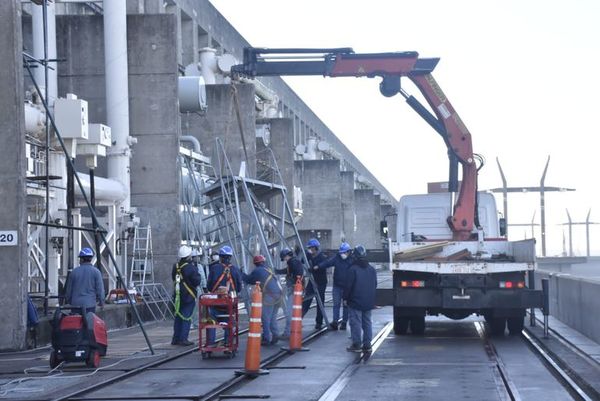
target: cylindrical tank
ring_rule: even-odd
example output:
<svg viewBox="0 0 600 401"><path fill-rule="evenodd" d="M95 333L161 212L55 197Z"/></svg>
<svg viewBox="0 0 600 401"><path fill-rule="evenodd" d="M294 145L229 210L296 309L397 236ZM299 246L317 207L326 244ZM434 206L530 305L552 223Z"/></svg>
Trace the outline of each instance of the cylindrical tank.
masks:
<svg viewBox="0 0 600 401"><path fill-rule="evenodd" d="M203 77L199 76L185 76L178 78L178 86L179 108L180 112L195 112L207 110L206 92L205 81Z"/></svg>

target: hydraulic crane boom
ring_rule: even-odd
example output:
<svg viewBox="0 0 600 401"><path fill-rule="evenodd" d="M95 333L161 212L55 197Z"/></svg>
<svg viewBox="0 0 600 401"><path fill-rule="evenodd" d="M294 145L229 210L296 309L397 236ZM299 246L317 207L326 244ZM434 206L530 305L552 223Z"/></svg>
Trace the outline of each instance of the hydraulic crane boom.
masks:
<svg viewBox="0 0 600 401"><path fill-rule="evenodd" d="M442 137L448 149L448 156L450 161L449 184L449 192L458 192L458 163L462 165L462 182L459 193L453 208L453 213L447 220L452 231L454 240L470 240L474 226L478 225L476 200L477 186L477 168L472 148L471 136L468 130L431 74L440 58L419 58L417 52L402 52L357 54L350 48L320 49L271 49L250 47L244 49L244 63L231 68L234 75L253 77L259 76L306 75L319 75L331 77L381 77L380 91L386 98L400 93L411 107ZM407 77L416 85L435 114L433 114L415 98L404 91L400 83L400 77Z"/></svg>

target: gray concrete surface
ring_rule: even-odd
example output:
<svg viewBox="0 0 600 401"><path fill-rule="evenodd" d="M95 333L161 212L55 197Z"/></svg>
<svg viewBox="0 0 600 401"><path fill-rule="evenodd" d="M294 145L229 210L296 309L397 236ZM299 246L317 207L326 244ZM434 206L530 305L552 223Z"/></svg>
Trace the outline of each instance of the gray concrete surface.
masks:
<svg viewBox="0 0 600 401"><path fill-rule="evenodd" d="M380 217L381 213L380 204L380 199L379 195L374 195L373 190L367 189L357 189L355 192L355 203L356 207L355 211L356 215L357 229L354 238L355 244L361 244L368 249L380 249L382 246L380 238Z"/></svg>
<svg viewBox="0 0 600 401"><path fill-rule="evenodd" d="M2 91L0 102L0 201L2 207L0 214L0 231L8 230L17 232L17 246L0 246L0 302L3 318L0 327L0 350L19 349L25 347L26 319L26 298L28 289L27 270L27 225L25 181L25 142L23 101L23 67L20 1L2 1L0 5L0 87Z"/></svg>
<svg viewBox="0 0 600 401"><path fill-rule="evenodd" d="M550 314L572 328L585 335L596 342L600 342L600 320L595 317L600 309L600 281L576 277L563 273L546 272L539 270L536 273L536 287L541 288L540 280L544 278L549 278L550 302Z"/></svg>

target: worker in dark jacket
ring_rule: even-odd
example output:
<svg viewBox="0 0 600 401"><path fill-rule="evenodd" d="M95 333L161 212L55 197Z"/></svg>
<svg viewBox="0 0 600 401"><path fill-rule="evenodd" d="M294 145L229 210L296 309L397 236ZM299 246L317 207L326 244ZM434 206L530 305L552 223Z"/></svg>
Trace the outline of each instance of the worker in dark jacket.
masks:
<svg viewBox="0 0 600 401"><path fill-rule="evenodd" d="M318 265L327 259L324 253L320 249L320 244L318 240L314 238L308 241L306 246L307 250L308 265L311 271L317 287L317 290L322 302L324 302L325 292L327 285L327 273L326 269L318 269ZM307 313L310 308L312 301L315 296L315 290L312 282L309 282L305 292L305 300L303 303L303 316ZM315 329L319 330L322 328L323 320L322 310L317 305L317 309L315 323Z"/></svg>
<svg viewBox="0 0 600 401"><path fill-rule="evenodd" d="M265 263L266 259L263 255L258 255L253 258L254 270L249 274L242 273L243 280L246 284L253 285L259 282L262 293L262 314L261 318L262 328L262 336L261 345L267 345L276 344L279 337L279 332L277 324L277 312L283 299L283 291L279 282L271 270Z"/></svg>
<svg viewBox="0 0 600 401"><path fill-rule="evenodd" d="M369 264L366 258L366 250L361 244L354 249L355 261L349 269L344 294L344 298L348 305L349 309L349 317L352 345L347 348L348 351L355 352L371 352L372 329L371 311L375 306L375 294L377 286L377 278L375 269Z"/></svg>
<svg viewBox="0 0 600 401"><path fill-rule="evenodd" d="M290 334L293 303L293 294L294 286L298 277L302 278L304 275L304 267L300 260L296 257L290 248L283 248L280 252L280 257L281 261L286 263L286 267L281 269L275 269L276 274L285 274L286 276L285 310L286 318L286 325L283 334L280 338L289 338Z"/></svg>
<svg viewBox="0 0 600 401"><path fill-rule="evenodd" d="M351 257L352 249L348 243L344 242L340 245L337 255L324 261L315 266L315 271L324 270L330 267L334 267L332 295L333 299L333 320L330 324L330 328L333 330L338 330L338 322L340 315L340 311L348 270L353 263L353 258ZM344 305L341 325L339 327L342 330L346 330L346 326L348 319L348 310L346 305Z"/></svg>
<svg viewBox="0 0 600 401"><path fill-rule="evenodd" d="M66 286L65 298L67 303L78 308L73 308L71 312L85 314L89 312L95 313L97 301L101 308L104 306L104 289L101 272L97 267L91 264L94 256L94 251L89 248L82 248L79 255L80 266L76 267L69 275Z"/></svg>
<svg viewBox="0 0 600 401"><path fill-rule="evenodd" d="M178 253L179 261L175 263L172 269L172 278L175 284L175 309L174 332L171 344L176 345L188 346L194 344L188 338L194 309L197 297L197 288L201 283L201 277L195 264L191 261L192 249L185 245L180 247Z"/></svg>
<svg viewBox="0 0 600 401"><path fill-rule="evenodd" d="M209 274L207 281L207 287L210 293L217 293L220 287L225 287L224 291L230 295L237 297L237 293L241 293L242 287L242 277L239 268L230 263L233 256L233 249L229 246L223 246L219 251L219 263L211 264ZM219 307L211 307L208 312L215 321L223 322L227 322L229 318L227 310ZM207 329L207 340L210 345L215 343L216 329ZM228 330L224 330L224 342L228 345L229 335Z"/></svg>

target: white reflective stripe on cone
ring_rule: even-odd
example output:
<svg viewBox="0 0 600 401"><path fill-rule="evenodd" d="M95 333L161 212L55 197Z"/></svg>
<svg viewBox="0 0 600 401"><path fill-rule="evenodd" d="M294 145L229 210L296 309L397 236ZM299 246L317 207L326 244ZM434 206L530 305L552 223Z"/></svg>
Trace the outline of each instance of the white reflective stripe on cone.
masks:
<svg viewBox="0 0 600 401"><path fill-rule="evenodd" d="M251 303L251 306L254 307L262 307L262 303Z"/></svg>
<svg viewBox="0 0 600 401"><path fill-rule="evenodd" d="M260 323L261 321L261 319L259 318L250 318L250 322L255 322Z"/></svg>
<svg viewBox="0 0 600 401"><path fill-rule="evenodd" d="M259 333L248 333L248 336L251 337L258 338L256 337L261 337L261 334Z"/></svg>
<svg viewBox="0 0 600 401"><path fill-rule="evenodd" d="M294 292L294 295L302 295L302 292Z"/></svg>
<svg viewBox="0 0 600 401"><path fill-rule="evenodd" d="M290 320L295 321L302 321L302 318L296 317L292 317L292 319Z"/></svg>
<svg viewBox="0 0 600 401"><path fill-rule="evenodd" d="M293 309L302 309L302 306L300 305L293 305Z"/></svg>

